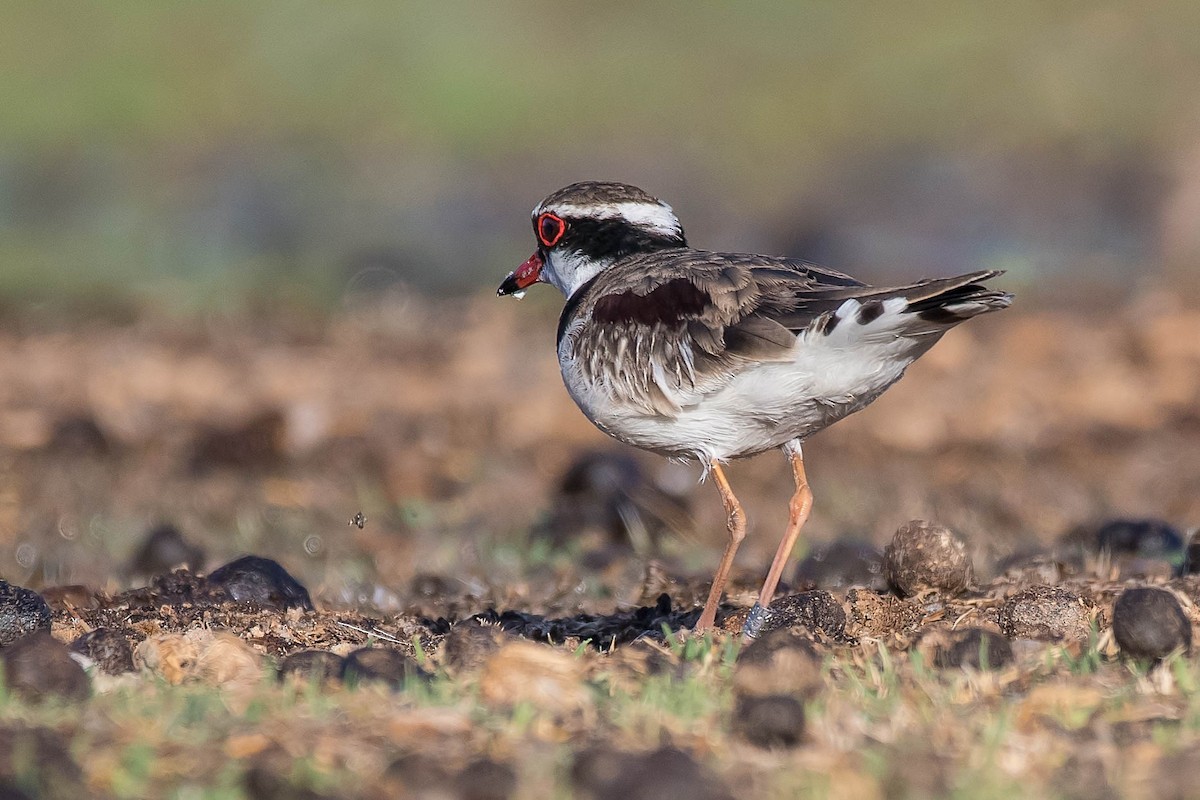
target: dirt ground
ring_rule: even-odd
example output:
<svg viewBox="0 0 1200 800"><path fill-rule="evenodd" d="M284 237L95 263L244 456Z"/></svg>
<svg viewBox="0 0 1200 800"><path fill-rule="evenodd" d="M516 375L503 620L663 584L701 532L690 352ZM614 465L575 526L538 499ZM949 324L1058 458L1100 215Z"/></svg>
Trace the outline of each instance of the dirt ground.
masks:
<svg viewBox="0 0 1200 800"><path fill-rule="evenodd" d="M610 442L582 417L562 388L553 354L554 303L407 299L349 306L328 318L269 315L166 320L150 314L63 324L21 312L0 322L0 578L42 592L54 612L53 636L66 643L98 628L117 630L133 649L135 672L92 671L91 698L81 706L29 705L9 693L0 704L0 737L48 730L96 796L221 796L666 797L672 774L697 797L1145 796L1192 797L1180 767L1200 744L1200 665L1183 653L1152 669L1121 658L1111 627L1115 597L1130 585L1170 586L1191 627L1200 595L1179 553L1100 553L1096 535L1107 520L1156 519L1185 536L1200 518L1200 313L1169 293L1148 293L1116 313L1013 309L954 330L872 407L815 437L805 449L816 505L798 556L843 539L883 548L903 522L923 518L948 527L966 542L974 577L965 591L923 591L904 599L882 585L855 590L823 573L804 579L789 569L782 594L829 589L793 602L788 648L816 666L810 681L763 693L773 674L805 671L777 664L758 677L739 664L734 634L681 644L661 630L688 626L724 543L721 505L694 465L671 464ZM751 517L725 611L731 630L758 586L785 522L791 478L782 457L765 456L732 465L729 474ZM366 644L394 649L408 660L391 685L278 685L262 677L297 652L322 649L345 657ZM262 608L204 595L202 575L246 553L275 559L310 592L315 610ZM965 629L998 633L1013 650L1000 669L961 669L945 657ZM168 523L182 535L191 571L168 576L174 555L139 552L150 530ZM1060 628L1021 627L1020 593L1052 583L1072 597L1034 597ZM648 776L634 790L604 778L605 770ZM153 717L167 732L145 743L138 728ZM208 654L223 641L245 672Z"/></svg>

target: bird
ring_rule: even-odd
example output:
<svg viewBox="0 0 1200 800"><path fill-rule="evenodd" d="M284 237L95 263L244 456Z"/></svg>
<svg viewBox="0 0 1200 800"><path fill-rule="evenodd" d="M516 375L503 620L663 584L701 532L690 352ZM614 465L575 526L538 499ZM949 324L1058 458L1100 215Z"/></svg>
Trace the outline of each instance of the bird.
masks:
<svg viewBox="0 0 1200 800"><path fill-rule="evenodd" d="M951 328L978 315L1009 307L1013 295L984 285L1003 272L984 270L892 287L874 287L843 273L795 258L692 249L672 207L636 186L618 182L584 181L553 191L532 210L535 253L504 278L496 293L521 297L534 284L549 283L566 297L557 328L557 355L567 392L594 426L621 442L677 460L698 462L715 484L725 510L727 542L694 632L713 628L734 557L746 533L746 516L724 472L727 462L780 449L790 463L795 486L784 533L760 591L741 630L747 640L756 637L768 622L770 603L813 504L801 446L810 436L873 402Z"/></svg>

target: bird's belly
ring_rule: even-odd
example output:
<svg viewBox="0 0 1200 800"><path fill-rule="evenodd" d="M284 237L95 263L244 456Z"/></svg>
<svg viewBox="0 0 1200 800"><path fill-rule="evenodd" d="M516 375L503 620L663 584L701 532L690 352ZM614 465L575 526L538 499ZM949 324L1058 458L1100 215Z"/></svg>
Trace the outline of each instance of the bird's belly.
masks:
<svg viewBox="0 0 1200 800"><path fill-rule="evenodd" d="M589 384L580 373L564 368L563 377L571 396L599 429L628 444L670 456L705 460L738 458L753 455L811 435L869 404L900 377L916 355L909 355L903 340L847 349L805 344L802 336L793 361L759 363L742 370L716 391L688 398L674 416L652 414L635 405L610 396L607 387Z"/></svg>

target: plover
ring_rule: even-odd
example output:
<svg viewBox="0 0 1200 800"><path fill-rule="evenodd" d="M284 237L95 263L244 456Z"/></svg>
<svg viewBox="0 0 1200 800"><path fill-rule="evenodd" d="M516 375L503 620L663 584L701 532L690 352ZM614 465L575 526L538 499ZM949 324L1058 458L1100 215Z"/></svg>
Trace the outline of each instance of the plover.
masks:
<svg viewBox="0 0 1200 800"><path fill-rule="evenodd" d="M983 271L886 288L873 287L842 273L792 258L692 249L672 208L636 186L610 182L580 182L551 193L531 212L537 251L502 281L497 294L518 296L538 281L553 284L568 298L558 323L557 352L566 389L596 427L622 442L672 458L698 461L713 477L726 511L728 540L696 630L712 627L737 548L745 535L746 517L725 475L723 463L780 448L791 463L795 485L786 529L743 633L755 636L813 503L802 456L803 440L875 400L950 328L977 315L1008 307L1013 295L983 285L1001 272Z"/></svg>

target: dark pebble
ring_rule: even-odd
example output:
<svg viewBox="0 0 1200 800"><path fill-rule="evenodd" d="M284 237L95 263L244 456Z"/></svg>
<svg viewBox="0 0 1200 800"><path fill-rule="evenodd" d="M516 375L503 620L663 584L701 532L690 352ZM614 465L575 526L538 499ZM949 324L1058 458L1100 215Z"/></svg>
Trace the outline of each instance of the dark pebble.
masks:
<svg viewBox="0 0 1200 800"><path fill-rule="evenodd" d="M796 626L801 626L815 633L822 633L834 639L840 640L844 637L846 622L845 610L828 591L809 591L776 599L770 605L762 628L759 635L774 630Z"/></svg>
<svg viewBox="0 0 1200 800"><path fill-rule="evenodd" d="M1006 599L998 614L998 620L1002 633L1010 639L1030 639L1042 641L1086 641L1091 632L1093 606L1090 602L1071 590L1053 586L1033 586L1018 592Z"/></svg>
<svg viewBox="0 0 1200 800"><path fill-rule="evenodd" d="M897 593L905 597L931 590L938 590L954 596L968 588L974 579L973 565L965 541L948 528L918 520L914 520L900 527L884 552L884 567L887 580Z"/></svg>
<svg viewBox="0 0 1200 800"><path fill-rule="evenodd" d="M102 627L91 631L79 637L71 644L70 649L91 659L101 671L110 674L117 674L134 671L131 644L124 634L115 629Z"/></svg>
<svg viewBox="0 0 1200 800"><path fill-rule="evenodd" d="M56 697L74 701L86 700L90 693L89 681L82 667L71 655L67 647L51 637L48 633L37 633L26 637L0 651L0 659L3 663L5 686L28 700L40 700Z"/></svg>
<svg viewBox="0 0 1200 800"><path fill-rule="evenodd" d="M428 677L415 661L397 650L386 648L360 648L347 655L343 664L342 679L352 683L367 681L382 681L397 689L402 689L407 679Z"/></svg>
<svg viewBox="0 0 1200 800"><path fill-rule="evenodd" d="M0 792L0 797L10 800L26 797L41 798L83 798L95 796L85 784L82 770L71 756L69 741L52 729L22 726L0 728Z"/></svg>
<svg viewBox="0 0 1200 800"><path fill-rule="evenodd" d="M51 611L44 599L34 591L0 580L0 647L5 647L28 635L38 631L49 631L51 626Z"/></svg>
<svg viewBox="0 0 1200 800"><path fill-rule="evenodd" d="M815 547L797 566L795 581L797 588L804 590L823 589L840 589L856 586L883 592L888 586L883 571L883 552L867 542L851 540L839 540L828 544Z"/></svg>
<svg viewBox="0 0 1200 800"><path fill-rule="evenodd" d="M1176 597L1168 590L1150 587L1135 587L1123 591L1114 605L1112 623L1114 636L1123 653L1134 658L1159 659L1178 649L1189 651L1191 646L1191 626Z"/></svg>
<svg viewBox="0 0 1200 800"><path fill-rule="evenodd" d="M1184 547L1183 537L1175 528L1165 521L1154 519L1117 519L1105 523L1098 528L1095 535L1095 545L1097 550L1110 552L1116 555L1128 555L1144 558L1177 558L1182 555Z"/></svg>
<svg viewBox="0 0 1200 800"><path fill-rule="evenodd" d="M934 660L936 666L940 668L955 668L968 667L978 670L988 670L999 669L1012 663L1014 659L1010 642L1002 636L992 631L980 628L969 628L954 632L949 643L937 650Z"/></svg>
<svg viewBox="0 0 1200 800"><path fill-rule="evenodd" d="M239 426L228 428L207 427L199 431L193 444L193 451L190 461L193 471L199 472L209 469L222 467L249 470L271 468L283 462L284 456L282 448L286 425L285 417L281 411L273 409L262 413Z"/></svg>
<svg viewBox="0 0 1200 800"><path fill-rule="evenodd" d="M295 607L310 611L314 609L308 591L279 564L273 560L256 556L244 556L215 570L207 576L207 583L224 591L232 600L266 608L286 609Z"/></svg>
<svg viewBox="0 0 1200 800"><path fill-rule="evenodd" d="M508 800L515 794L517 783L517 776L510 766L484 758L473 762L463 769L454 779L457 800Z"/></svg>
<svg viewBox="0 0 1200 800"><path fill-rule="evenodd" d="M686 753L668 746L648 753L623 753L604 746L577 754L571 773L576 789L595 800L730 800L731 794L716 777Z"/></svg>
<svg viewBox="0 0 1200 800"><path fill-rule="evenodd" d="M290 676L295 676L304 681L312 681L321 682L340 679L345 668L345 659L336 653L319 650L306 650L293 653L285 658L280 664L278 671L279 680L283 681Z"/></svg>
<svg viewBox="0 0 1200 800"><path fill-rule="evenodd" d="M788 695L766 695L762 696L745 696L737 698L733 718L733 731L741 738L758 747L767 748L791 748L799 744L803 739L805 727L804 705L795 697Z"/></svg>
<svg viewBox="0 0 1200 800"><path fill-rule="evenodd" d="M167 573L178 567L185 567L193 572L202 569L204 564L204 553L203 549L187 541L176 526L167 523L154 526L146 535L143 542L131 559L129 570L132 575L147 576L155 576Z"/></svg>

